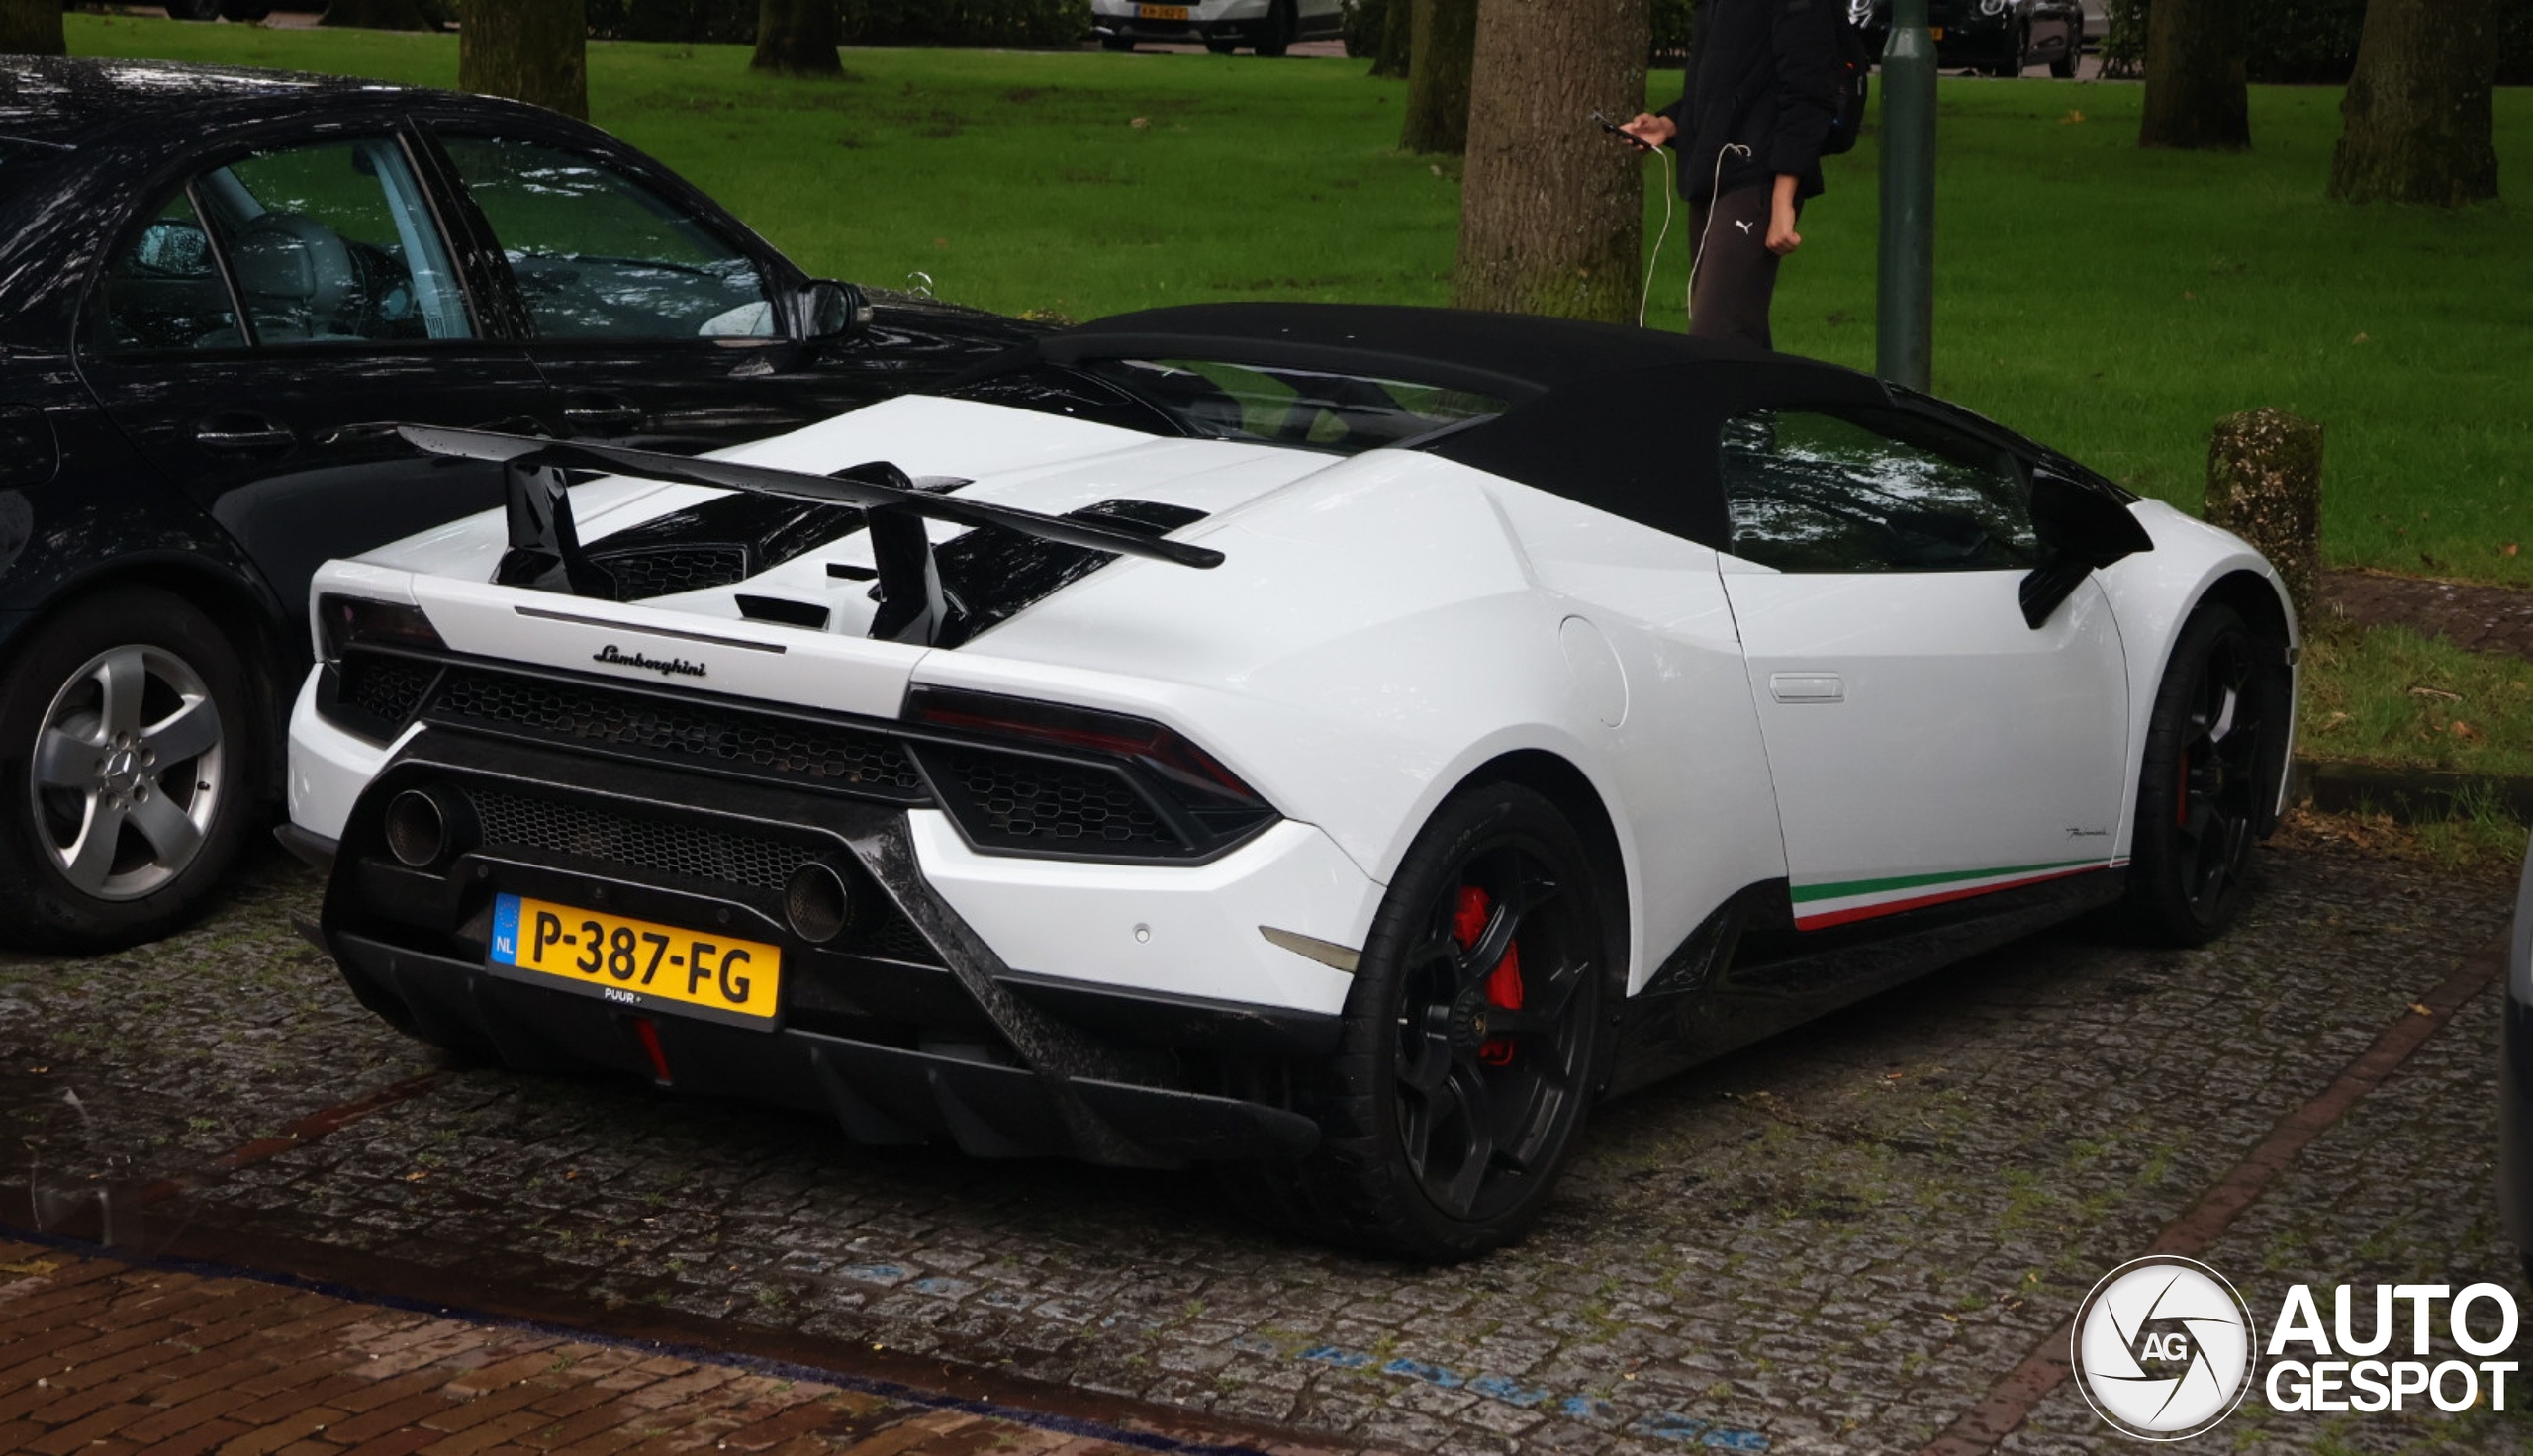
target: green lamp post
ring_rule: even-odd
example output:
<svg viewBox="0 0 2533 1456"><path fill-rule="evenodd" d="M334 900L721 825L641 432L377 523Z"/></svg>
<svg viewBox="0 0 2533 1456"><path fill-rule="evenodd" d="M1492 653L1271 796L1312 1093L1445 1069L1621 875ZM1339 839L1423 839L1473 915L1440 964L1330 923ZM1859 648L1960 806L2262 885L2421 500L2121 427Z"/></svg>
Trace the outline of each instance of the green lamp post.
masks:
<svg viewBox="0 0 2533 1456"><path fill-rule="evenodd" d="M1933 307L1933 175L1935 136L1935 43L1928 25L1928 0L1894 0L1893 24L1882 61L1882 124L1880 244L1878 266L1877 372L1885 379L1923 391L1930 389Z"/></svg>

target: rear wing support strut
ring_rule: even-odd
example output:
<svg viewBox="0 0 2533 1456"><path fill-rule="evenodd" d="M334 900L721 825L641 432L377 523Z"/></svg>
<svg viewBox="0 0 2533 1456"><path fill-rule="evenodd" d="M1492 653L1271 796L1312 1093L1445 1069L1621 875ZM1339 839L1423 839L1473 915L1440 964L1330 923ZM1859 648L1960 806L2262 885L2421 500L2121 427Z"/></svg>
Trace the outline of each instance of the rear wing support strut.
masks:
<svg viewBox="0 0 2533 1456"><path fill-rule="evenodd" d="M400 437L431 454L498 462L505 467L510 547L494 573L498 584L612 599L618 591L613 578L587 558L573 521L565 472L575 470L746 492L804 501L861 507L867 515L883 600L871 636L927 645L937 639L948 615L925 522L937 520L973 527L993 527L1087 549L1211 570L1225 559L1218 550L1084 520L924 491L891 462L874 461L827 477L722 460L692 458L591 441L572 441L437 426L398 425Z"/></svg>

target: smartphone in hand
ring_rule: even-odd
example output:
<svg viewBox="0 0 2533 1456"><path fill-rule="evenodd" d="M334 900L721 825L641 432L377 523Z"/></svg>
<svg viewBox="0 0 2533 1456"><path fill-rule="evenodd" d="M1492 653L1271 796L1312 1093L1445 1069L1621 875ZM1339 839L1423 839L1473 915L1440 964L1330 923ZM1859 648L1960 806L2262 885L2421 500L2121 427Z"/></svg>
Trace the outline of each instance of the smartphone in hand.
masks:
<svg viewBox="0 0 2533 1456"><path fill-rule="evenodd" d="M1601 112L1596 110L1590 114L1591 118L1601 129L1638 149L1649 152L1658 150L1658 148L1628 132Z"/></svg>

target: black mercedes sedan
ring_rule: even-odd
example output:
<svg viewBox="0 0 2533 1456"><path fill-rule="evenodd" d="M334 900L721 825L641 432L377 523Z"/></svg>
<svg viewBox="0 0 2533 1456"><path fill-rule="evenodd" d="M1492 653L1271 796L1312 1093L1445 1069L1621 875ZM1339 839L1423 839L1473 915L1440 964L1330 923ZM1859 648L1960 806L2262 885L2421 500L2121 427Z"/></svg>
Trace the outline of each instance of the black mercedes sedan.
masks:
<svg viewBox="0 0 2533 1456"><path fill-rule="evenodd" d="M872 303L852 285L813 279L688 183L597 129L517 103L341 78L168 64L0 57L0 940L94 950L164 934L194 909L284 789L281 722L308 661L307 584L315 568L498 502L499 468L422 459L369 422L390 419L599 436L689 452L774 433L934 381L1039 331L1015 319L919 301Z"/></svg>

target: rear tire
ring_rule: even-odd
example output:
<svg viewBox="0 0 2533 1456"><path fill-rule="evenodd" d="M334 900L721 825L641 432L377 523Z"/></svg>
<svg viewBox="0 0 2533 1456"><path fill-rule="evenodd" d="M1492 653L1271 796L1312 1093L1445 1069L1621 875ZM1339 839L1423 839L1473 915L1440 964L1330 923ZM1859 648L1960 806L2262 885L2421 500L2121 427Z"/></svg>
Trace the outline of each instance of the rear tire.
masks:
<svg viewBox="0 0 2533 1456"><path fill-rule="evenodd" d="M2017 29L2012 41L2012 49L1991 68L1990 75L1999 78L2018 78L2028 65L2030 41L2028 26Z"/></svg>
<svg viewBox="0 0 2533 1456"><path fill-rule="evenodd" d="M72 603L36 628L0 683L0 935L19 945L79 952L112 950L164 936L191 919L231 864L258 811L264 713L240 655L216 623L185 599L153 589L121 589Z"/></svg>
<svg viewBox="0 0 2533 1456"><path fill-rule="evenodd" d="M1134 38L1123 36L1101 37L1100 43L1103 49L1112 52L1132 52L1137 45Z"/></svg>
<svg viewBox="0 0 2533 1456"><path fill-rule="evenodd" d="M2082 53L2081 32L2070 34L2061 55L2049 63L2052 77L2060 79L2075 79L2080 69Z"/></svg>
<svg viewBox="0 0 2533 1456"><path fill-rule="evenodd" d="M1580 836L1550 801L1526 787L1489 783L1464 790L1446 802L1415 841L1381 905L1356 974L1337 1055L1294 1068L1295 1104L1323 1127L1321 1145L1298 1163L1252 1167L1233 1173L1241 1200L1326 1241L1427 1261L1457 1261L1512 1242L1537 1219L1580 1137L1589 1104L1607 1080L1608 1025L1621 991L1616 887L1603 885Z"/></svg>
<svg viewBox="0 0 2533 1456"><path fill-rule="evenodd" d="M2283 766L2290 681L2280 645L2259 640L2239 613L2221 603L2206 603L2196 611L2180 633L2151 712L2141 772L2126 901L2131 923L2149 939L2165 945L2197 946L2222 933L2239 913L2253 843L2264 831Z"/></svg>
<svg viewBox="0 0 2533 1456"><path fill-rule="evenodd" d="M1257 56L1277 59L1286 55L1298 30L1293 0L1273 0L1266 30L1256 40L1254 47Z"/></svg>
<svg viewBox="0 0 2533 1456"><path fill-rule="evenodd" d="M1236 38L1228 37L1217 38L1209 37L1204 41L1205 48L1211 53L1217 55L1230 55L1237 51L1239 44Z"/></svg>

